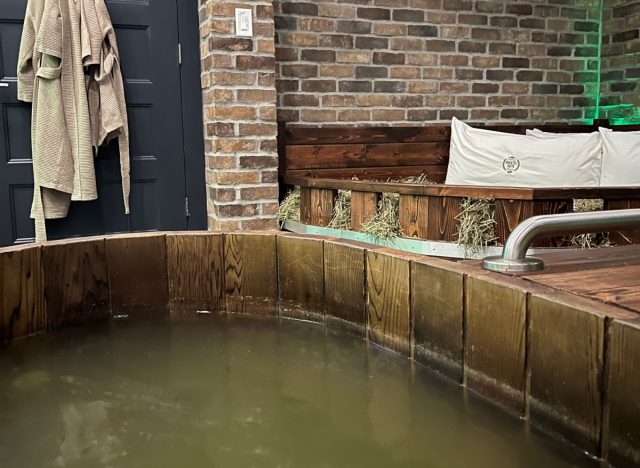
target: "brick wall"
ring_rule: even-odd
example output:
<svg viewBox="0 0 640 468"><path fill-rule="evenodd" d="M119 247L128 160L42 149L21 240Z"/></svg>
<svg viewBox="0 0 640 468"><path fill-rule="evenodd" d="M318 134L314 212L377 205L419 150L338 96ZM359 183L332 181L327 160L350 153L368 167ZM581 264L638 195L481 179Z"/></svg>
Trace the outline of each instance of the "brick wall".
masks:
<svg viewBox="0 0 640 468"><path fill-rule="evenodd" d="M205 146L207 177L209 228L215 230L266 229L277 227L276 219L278 192L277 178L276 107L273 7L271 1L255 1L236 3L217 0L200 0L201 57ZM252 8L254 38L235 38L235 7Z"/></svg>
<svg viewBox="0 0 640 468"><path fill-rule="evenodd" d="M278 104L278 119L303 124L323 125L339 123L370 124L409 124L447 121L453 116L472 122L504 121L541 123L554 121L574 122L593 117L598 78L599 0L558 1L404 0L322 0L315 2L275 0L275 9Z"/></svg>
<svg viewBox="0 0 640 468"><path fill-rule="evenodd" d="M602 56L602 72L601 103L604 107L602 117L611 117L634 118L640 121L640 1L618 0L605 0L603 14Z"/></svg>

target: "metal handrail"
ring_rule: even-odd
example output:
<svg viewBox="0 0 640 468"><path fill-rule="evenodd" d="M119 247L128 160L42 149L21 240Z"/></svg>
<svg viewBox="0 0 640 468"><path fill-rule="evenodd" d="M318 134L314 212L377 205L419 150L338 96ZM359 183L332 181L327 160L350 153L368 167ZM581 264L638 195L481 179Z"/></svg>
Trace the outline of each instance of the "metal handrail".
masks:
<svg viewBox="0 0 640 468"><path fill-rule="evenodd" d="M527 219L518 225L511 233L504 246L502 255L498 257L488 257L483 260L483 269L506 273L536 271L544 268L544 260L534 257L527 257L526 253L533 240L542 235L556 235L603 232L633 227L640 227L640 209L627 209L596 212L572 213L535 216Z"/></svg>

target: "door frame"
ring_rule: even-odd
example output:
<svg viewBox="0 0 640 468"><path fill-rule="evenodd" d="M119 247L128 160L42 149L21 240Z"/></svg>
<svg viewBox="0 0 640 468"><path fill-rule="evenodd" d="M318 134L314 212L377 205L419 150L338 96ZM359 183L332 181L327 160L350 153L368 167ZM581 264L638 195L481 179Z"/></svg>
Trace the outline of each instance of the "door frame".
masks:
<svg viewBox="0 0 640 468"><path fill-rule="evenodd" d="M206 230L208 223L206 191L206 183L203 120L203 105L201 84L200 38L199 23L198 0L176 0L178 9L178 32L181 53L180 79L182 106L183 145L185 168L186 209L188 207L187 230ZM188 110L196 108L200 112L189 112Z"/></svg>

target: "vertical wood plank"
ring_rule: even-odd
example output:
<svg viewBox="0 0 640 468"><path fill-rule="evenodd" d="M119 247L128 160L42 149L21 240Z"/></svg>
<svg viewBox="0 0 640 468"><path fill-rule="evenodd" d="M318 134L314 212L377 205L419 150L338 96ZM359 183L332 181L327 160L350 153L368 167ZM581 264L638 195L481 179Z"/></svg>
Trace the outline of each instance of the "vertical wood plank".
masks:
<svg viewBox="0 0 640 468"><path fill-rule="evenodd" d="M224 236L226 305L228 312L262 315L277 315L277 275L276 238L275 234L265 234L253 233L251 234L229 234Z"/></svg>
<svg viewBox="0 0 640 468"><path fill-rule="evenodd" d="M301 222L307 224L324 227L329 224L333 215L334 202L337 195L337 190L327 189L309 188L301 187L300 211Z"/></svg>
<svg viewBox="0 0 640 468"><path fill-rule="evenodd" d="M76 241L65 241L47 244L42 247L43 282L45 307L50 330L64 326L82 324L94 321L107 319L110 315L109 298L109 284L107 274L107 264L104 238Z"/></svg>
<svg viewBox="0 0 640 468"><path fill-rule="evenodd" d="M405 195L400 195L399 210L399 221L404 235L411 238L426 239L428 234L427 228L429 219L429 200L427 196Z"/></svg>
<svg viewBox="0 0 640 468"><path fill-rule="evenodd" d="M533 216L533 202L529 200L509 200L497 199L495 205L495 217L496 223L495 228L496 236L500 244L504 244L515 227L524 220Z"/></svg>
<svg viewBox="0 0 640 468"><path fill-rule="evenodd" d="M177 234L167 234L166 240L167 250L167 269L169 289L169 300L171 313L178 314L186 313L193 314L200 310L219 312L224 310L224 273L223 236L219 234L198 234L181 233Z"/></svg>
<svg viewBox="0 0 640 468"><path fill-rule="evenodd" d="M292 236L278 236L277 240L278 262L278 279L281 316L323 321L324 305L323 243L322 239L303 238Z"/></svg>
<svg viewBox="0 0 640 468"><path fill-rule="evenodd" d="M533 216L549 214L565 213L573 211L573 204L572 200L543 200L539 201L521 200L504 200L498 199L496 202L495 214L496 218L496 234L500 243L504 244L515 227L523 221ZM533 242L532 246L537 247L559 247L568 245L568 237L557 236L553 237L539 238Z"/></svg>
<svg viewBox="0 0 640 468"><path fill-rule="evenodd" d="M25 247L8 249L0 252L0 342L8 343L12 340L48 331L42 284L41 251L40 246L29 246Z"/></svg>
<svg viewBox="0 0 640 468"><path fill-rule="evenodd" d="M352 246L330 241L324 241L324 275L325 313L327 322L333 318L343 321L345 326L364 334L366 327L365 255L366 251L363 247Z"/></svg>
<svg viewBox="0 0 640 468"><path fill-rule="evenodd" d="M427 240L439 240L451 242L455 241L458 228L456 217L461 213L460 203L462 199L457 197L442 197L428 196L428 205Z"/></svg>
<svg viewBox="0 0 640 468"><path fill-rule="evenodd" d="M165 235L161 234L139 235L132 235L115 236L107 238L106 243L109 283L111 290L111 307L113 315L127 315L131 318L168 318L168 285L166 255Z"/></svg>
<svg viewBox="0 0 640 468"><path fill-rule="evenodd" d="M413 315L413 327L414 359L440 372L458 382L462 382L463 346L463 320L464 274L462 268L454 263L428 259L422 261L412 261L411 266L411 308Z"/></svg>
<svg viewBox="0 0 640 468"><path fill-rule="evenodd" d="M300 222L306 224L311 224L312 215L311 188L305 187L300 187Z"/></svg>
<svg viewBox="0 0 640 468"><path fill-rule="evenodd" d="M409 262L406 258L396 257L382 249L378 251L367 251L367 292L368 336L370 340L385 347L408 354L410 350L410 328L411 320L410 316L409 279Z"/></svg>
<svg viewBox="0 0 640 468"><path fill-rule="evenodd" d="M634 230L611 232L609 234L609 238L612 243L619 245L640 244L640 228ZM619 200L605 199L604 210L633 209L640 208L640 200Z"/></svg>
<svg viewBox="0 0 640 468"><path fill-rule="evenodd" d="M526 290L522 285L526 282L502 278L496 274L468 275L466 283L465 305L466 333L464 348L464 377L468 387L512 409L520 414L524 414L525 368Z"/></svg>
<svg viewBox="0 0 640 468"><path fill-rule="evenodd" d="M631 466L640 465L640 405L638 401L640 394L640 318L630 321L622 321L614 320L611 324L608 350L609 360L609 371L607 387L608 401L608 449L609 461L616 466Z"/></svg>
<svg viewBox="0 0 640 468"><path fill-rule="evenodd" d="M528 363L530 378L529 402L531 418L534 422L550 426L555 431L594 454L598 453L602 423L602 404L604 381L603 375L604 365L603 357L604 349L605 323L607 317L632 316L630 312L566 293L546 294L533 294L530 298L530 346Z"/></svg>
<svg viewBox="0 0 640 468"><path fill-rule="evenodd" d="M371 192L367 192L351 191L351 229L355 231L361 231L363 225L375 215L379 198L379 194Z"/></svg>

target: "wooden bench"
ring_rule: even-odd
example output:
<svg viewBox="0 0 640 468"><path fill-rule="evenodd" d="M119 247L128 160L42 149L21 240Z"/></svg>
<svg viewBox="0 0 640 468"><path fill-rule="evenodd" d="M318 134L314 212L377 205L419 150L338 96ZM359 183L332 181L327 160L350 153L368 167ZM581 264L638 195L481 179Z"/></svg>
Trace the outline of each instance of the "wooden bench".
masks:
<svg viewBox="0 0 640 468"><path fill-rule="evenodd" d="M533 188L454 186L444 184L448 162L450 138L450 126L400 127L344 127L328 128L286 127L281 123L279 134L280 180L282 188L298 185L301 189L301 222L317 226L326 226L331 220L335 198L339 189L352 191L352 230L362 230L362 225L375 214L377 202L382 193L400 193L400 224L406 236L427 240L454 242L457 231L457 216L461 213L460 203L463 198L495 199L496 235L502 244L516 225L534 215L572 212L574 199L604 199L604 209L640 208L640 187L560 188ZM494 126L482 128L520 134L531 128L560 133L597 131L597 126L579 125L544 125L540 126ZM617 244L640 243L640 229L632 232L610 233L611 240ZM387 180L419 175L424 173L438 185L424 185L396 183ZM561 238L540 239L536 246L556 246L564 244ZM640 126L624 126L623 131L640 130Z"/></svg>

